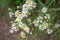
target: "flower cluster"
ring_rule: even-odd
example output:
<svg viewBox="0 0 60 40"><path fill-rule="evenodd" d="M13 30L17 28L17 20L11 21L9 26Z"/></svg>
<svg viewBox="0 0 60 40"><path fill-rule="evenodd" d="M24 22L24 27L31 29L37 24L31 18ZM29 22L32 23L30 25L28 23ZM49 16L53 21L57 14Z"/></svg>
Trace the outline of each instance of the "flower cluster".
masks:
<svg viewBox="0 0 60 40"><path fill-rule="evenodd" d="M16 19L12 22L12 26L11 27L13 28L10 29L10 33L12 33L16 32L20 29L24 30L25 32L29 33L30 30L28 26L24 23L22 21L23 18L28 16L29 15L29 11L27 10L33 10L31 9L36 8L36 3L30 0L27 0L25 4L23 4L23 7L21 13L20 10L17 10L14 12L13 13L9 7L9 11L10 9L9 14L9 15L11 19L13 15L14 15ZM20 33L20 36L23 38L25 38L25 34L22 30ZM28 18L28 20L29 20L29 19Z"/></svg>
<svg viewBox="0 0 60 40"><path fill-rule="evenodd" d="M51 34L53 30L51 29L49 29L51 23L49 22L50 18L50 14L47 13L47 8L45 7L42 8L42 13L37 17L38 18L33 21L34 26L38 27L39 30L44 30L42 31L47 30L47 33L50 34Z"/></svg>
<svg viewBox="0 0 60 40"><path fill-rule="evenodd" d="M16 19L12 22L12 26L11 27L13 28L10 29L10 33L12 33L16 32L20 29L24 30L26 32L21 31L20 34L21 38L27 38L25 36L25 32L28 33L32 34L32 30L30 33L30 29L27 24L22 22L23 19L28 17L29 13L30 13L29 10L33 10L31 9L36 8L37 4L31 0L27 0L25 3L24 5L23 3L22 10L23 11L17 10L13 12L12 12L10 8L9 7L10 12L9 10L9 15L11 18L14 14L15 18ZM52 18L50 18L51 16L48 12L47 14L48 8L47 7L43 7L41 10L41 14L40 12L37 18L32 21L34 22L31 22L31 18L28 18L27 20L30 24L34 24L34 27L38 27L38 31L39 30L45 31L45 29L47 33L50 34L54 31L53 30L49 28L51 24L52 23L48 21ZM18 7L19 9L19 6Z"/></svg>

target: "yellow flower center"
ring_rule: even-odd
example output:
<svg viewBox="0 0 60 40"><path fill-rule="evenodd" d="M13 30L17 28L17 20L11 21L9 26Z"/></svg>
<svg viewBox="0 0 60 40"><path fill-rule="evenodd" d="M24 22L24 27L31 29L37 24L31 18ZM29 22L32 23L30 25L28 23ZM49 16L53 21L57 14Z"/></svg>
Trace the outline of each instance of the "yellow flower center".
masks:
<svg viewBox="0 0 60 40"><path fill-rule="evenodd" d="M14 14L18 15L20 13L16 11L16 13Z"/></svg>
<svg viewBox="0 0 60 40"><path fill-rule="evenodd" d="M35 24L37 24L37 22L32 22Z"/></svg>
<svg viewBox="0 0 60 40"><path fill-rule="evenodd" d="M46 26L46 24L43 24L43 26Z"/></svg>
<svg viewBox="0 0 60 40"><path fill-rule="evenodd" d="M28 4L30 4L30 0L28 0Z"/></svg>
<svg viewBox="0 0 60 40"><path fill-rule="evenodd" d="M21 28L24 29L25 27L25 25L22 25Z"/></svg>

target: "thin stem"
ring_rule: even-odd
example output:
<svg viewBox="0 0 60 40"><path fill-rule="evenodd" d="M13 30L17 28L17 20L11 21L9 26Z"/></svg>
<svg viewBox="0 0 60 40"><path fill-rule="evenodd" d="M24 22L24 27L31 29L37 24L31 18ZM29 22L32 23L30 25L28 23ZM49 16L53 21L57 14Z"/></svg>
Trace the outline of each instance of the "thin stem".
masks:
<svg viewBox="0 0 60 40"><path fill-rule="evenodd" d="M43 6L45 6L42 2L38 0L39 4Z"/></svg>
<svg viewBox="0 0 60 40"><path fill-rule="evenodd" d="M50 7L54 0L52 0L48 6L49 7Z"/></svg>

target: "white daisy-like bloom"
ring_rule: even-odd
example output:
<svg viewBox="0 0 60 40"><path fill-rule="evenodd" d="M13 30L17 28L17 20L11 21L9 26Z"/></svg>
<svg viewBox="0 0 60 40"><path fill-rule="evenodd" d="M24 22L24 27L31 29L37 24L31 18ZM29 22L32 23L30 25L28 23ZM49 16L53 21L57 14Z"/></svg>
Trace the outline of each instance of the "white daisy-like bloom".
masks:
<svg viewBox="0 0 60 40"><path fill-rule="evenodd" d="M24 30L29 34L30 29L28 29L30 28L26 26Z"/></svg>
<svg viewBox="0 0 60 40"><path fill-rule="evenodd" d="M36 3L34 2L32 2L32 7L35 8L36 8Z"/></svg>
<svg viewBox="0 0 60 40"><path fill-rule="evenodd" d="M10 29L10 33L17 32L18 28L17 30L16 23L12 23L12 27L11 25L12 28Z"/></svg>
<svg viewBox="0 0 60 40"><path fill-rule="evenodd" d="M18 15L20 16L17 16L16 20L14 21L19 22L23 19L22 15Z"/></svg>
<svg viewBox="0 0 60 40"><path fill-rule="evenodd" d="M28 10L28 6L29 5L25 4L24 3L22 11L27 12Z"/></svg>
<svg viewBox="0 0 60 40"><path fill-rule="evenodd" d="M44 29L48 28L48 23L47 22L43 22L42 24L43 28Z"/></svg>
<svg viewBox="0 0 60 40"><path fill-rule="evenodd" d="M22 24L20 25L19 25L21 29L22 29L28 33L29 33L29 28L25 25L27 24Z"/></svg>
<svg viewBox="0 0 60 40"><path fill-rule="evenodd" d="M31 9L33 8L31 7L36 8L36 3L31 0L27 0L26 2L28 5L29 9Z"/></svg>
<svg viewBox="0 0 60 40"><path fill-rule="evenodd" d="M10 18L12 18L12 17L14 14L11 10L9 13Z"/></svg>
<svg viewBox="0 0 60 40"><path fill-rule="evenodd" d="M37 21L38 19L41 24L43 21L42 19L44 18L40 16L38 18L37 16Z"/></svg>
<svg viewBox="0 0 60 40"><path fill-rule="evenodd" d="M16 18L19 14L20 13L22 12L18 12L20 11L18 10L16 11L15 12L15 16Z"/></svg>
<svg viewBox="0 0 60 40"><path fill-rule="evenodd" d="M50 14L45 14L45 19L50 19Z"/></svg>
<svg viewBox="0 0 60 40"><path fill-rule="evenodd" d="M43 13L46 13L47 12L47 8L45 7L43 7L42 10Z"/></svg>
<svg viewBox="0 0 60 40"><path fill-rule="evenodd" d="M50 34L54 31L51 29L47 29L47 33Z"/></svg>
<svg viewBox="0 0 60 40"><path fill-rule="evenodd" d="M12 27L11 29L16 32L17 32L17 27Z"/></svg>
<svg viewBox="0 0 60 40"><path fill-rule="evenodd" d="M22 31L21 30L20 37L22 38L26 38L25 33Z"/></svg>
<svg viewBox="0 0 60 40"><path fill-rule="evenodd" d="M22 10L22 14L21 12L22 17L27 17L28 16L28 12L23 12Z"/></svg>
<svg viewBox="0 0 60 40"><path fill-rule="evenodd" d="M12 28L11 29L16 32L17 32L17 28L16 23L12 23L12 27L11 25Z"/></svg>
<svg viewBox="0 0 60 40"><path fill-rule="evenodd" d="M33 23L35 26L38 26L39 22L39 20L34 20Z"/></svg>

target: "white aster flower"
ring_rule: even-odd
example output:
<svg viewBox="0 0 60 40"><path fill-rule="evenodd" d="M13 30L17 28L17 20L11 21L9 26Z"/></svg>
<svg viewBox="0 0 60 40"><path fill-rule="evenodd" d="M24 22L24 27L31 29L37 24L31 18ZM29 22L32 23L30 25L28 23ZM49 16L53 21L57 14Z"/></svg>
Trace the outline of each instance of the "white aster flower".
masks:
<svg viewBox="0 0 60 40"><path fill-rule="evenodd" d="M31 7L36 8L36 3L31 0L29 0L25 2L28 4L29 9L31 9L33 8Z"/></svg>
<svg viewBox="0 0 60 40"><path fill-rule="evenodd" d="M38 26L39 22L39 20L34 20L33 23L35 26Z"/></svg>
<svg viewBox="0 0 60 40"><path fill-rule="evenodd" d="M43 13L46 13L47 12L47 8L45 7L43 7L42 10Z"/></svg>
<svg viewBox="0 0 60 40"><path fill-rule="evenodd" d="M19 14L20 13L22 12L18 12L20 11L18 10L16 11L15 12L15 16L16 18Z"/></svg>
<svg viewBox="0 0 60 40"><path fill-rule="evenodd" d="M23 12L21 13L22 17L27 17L28 16L28 12Z"/></svg>
<svg viewBox="0 0 60 40"><path fill-rule="evenodd" d="M47 29L47 33L50 34L54 31L51 29Z"/></svg>
<svg viewBox="0 0 60 40"><path fill-rule="evenodd" d="M25 38L26 37L24 32L22 31L20 34L21 39L22 38Z"/></svg>
<svg viewBox="0 0 60 40"><path fill-rule="evenodd" d="M25 25L27 24L22 24L20 25L19 25L21 29L22 29L28 33L29 33L29 28Z"/></svg>
<svg viewBox="0 0 60 40"><path fill-rule="evenodd" d="M29 5L25 4L24 3L22 11L27 12L28 10L28 6Z"/></svg>
<svg viewBox="0 0 60 40"><path fill-rule="evenodd" d="M12 27L11 25L12 28L11 29L16 32L17 32L17 28L16 23L12 23Z"/></svg>
<svg viewBox="0 0 60 40"><path fill-rule="evenodd" d="M43 21L42 25L44 29L48 28L48 23L44 22Z"/></svg>
<svg viewBox="0 0 60 40"><path fill-rule="evenodd" d="M50 14L45 14L45 19L50 19Z"/></svg>
<svg viewBox="0 0 60 40"><path fill-rule="evenodd" d="M32 7L35 8L36 8L36 3L34 2L32 2Z"/></svg>
<svg viewBox="0 0 60 40"><path fill-rule="evenodd" d="M16 32L17 32L17 27L12 27L12 30Z"/></svg>
<svg viewBox="0 0 60 40"><path fill-rule="evenodd" d="M19 22L23 19L22 15L19 14L19 16L17 16L16 20L14 21Z"/></svg>
<svg viewBox="0 0 60 40"><path fill-rule="evenodd" d="M40 16L38 18L37 16L37 21L38 19L41 24L43 21L42 19L44 18Z"/></svg>

